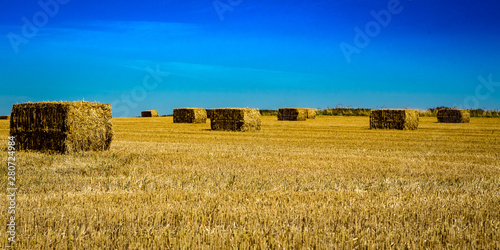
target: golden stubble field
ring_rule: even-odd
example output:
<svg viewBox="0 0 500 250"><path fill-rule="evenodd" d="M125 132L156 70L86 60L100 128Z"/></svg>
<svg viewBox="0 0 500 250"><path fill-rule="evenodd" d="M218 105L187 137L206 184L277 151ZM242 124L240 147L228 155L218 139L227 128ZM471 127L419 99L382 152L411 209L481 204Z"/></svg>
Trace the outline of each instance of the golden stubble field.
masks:
<svg viewBox="0 0 500 250"><path fill-rule="evenodd" d="M114 118L115 137L110 151L66 155L31 152L17 152L17 174L18 196L16 249L75 249L246 248L406 248L500 248L500 118L472 118L470 124L438 124L435 117L422 117L417 131L369 130L368 117L321 117L303 122L276 121L276 117L263 117L262 130L257 132L217 132L209 130L210 125L172 124L172 117L154 118ZM4 194L7 186L7 149L8 121L0 121L1 185ZM7 224L7 196L2 194L0 215L3 225ZM5 246L7 240L5 235L0 243Z"/></svg>

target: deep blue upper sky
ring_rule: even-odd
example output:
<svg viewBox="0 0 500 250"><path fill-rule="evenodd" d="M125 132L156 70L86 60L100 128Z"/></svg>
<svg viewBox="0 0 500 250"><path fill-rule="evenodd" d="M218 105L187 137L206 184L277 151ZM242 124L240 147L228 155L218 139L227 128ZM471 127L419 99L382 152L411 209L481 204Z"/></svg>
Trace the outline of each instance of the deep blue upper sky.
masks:
<svg viewBox="0 0 500 250"><path fill-rule="evenodd" d="M382 1L354 0L320 1L232 0L175 1L55 0L30 1L26 0L7 0L0 3L0 80L3 84L0 93L0 115L10 113L12 104L30 101L83 100L112 103L115 116L137 116L141 110L158 109L161 114L170 114L175 107L248 107L266 109L285 107L305 107L324 108L339 105L358 107L422 108L441 106L500 109L500 2L491 0L485 1L386 0Z"/></svg>

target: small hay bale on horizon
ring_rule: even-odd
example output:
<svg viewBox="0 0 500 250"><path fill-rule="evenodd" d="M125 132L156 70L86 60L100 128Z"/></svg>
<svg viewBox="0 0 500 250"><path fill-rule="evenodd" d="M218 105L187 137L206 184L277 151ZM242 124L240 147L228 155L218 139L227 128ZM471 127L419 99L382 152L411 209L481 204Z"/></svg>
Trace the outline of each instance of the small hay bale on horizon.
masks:
<svg viewBox="0 0 500 250"><path fill-rule="evenodd" d="M9 120L10 118L10 116L0 116L0 120Z"/></svg>
<svg viewBox="0 0 500 250"><path fill-rule="evenodd" d="M300 108L280 108L278 111L277 117L279 121L304 121L306 120L308 116L308 112L306 109Z"/></svg>
<svg viewBox="0 0 500 250"><path fill-rule="evenodd" d="M370 129L387 129L410 130L414 130L418 128L419 120L419 110L401 109L383 109L381 110L372 110L370 114Z"/></svg>
<svg viewBox="0 0 500 250"><path fill-rule="evenodd" d="M260 113L258 109L242 108L224 108L220 109L214 109L213 112L211 122L211 130L236 131L242 131L240 132L250 131L261 130L261 117Z"/></svg>
<svg viewBox="0 0 500 250"><path fill-rule="evenodd" d="M207 113L205 109L201 108L181 108L177 109L173 109L173 122L176 123L206 123L207 117Z"/></svg>
<svg viewBox="0 0 500 250"><path fill-rule="evenodd" d="M470 121L470 113L468 110L456 109L439 109L437 113L437 119L439 123L469 123Z"/></svg>
<svg viewBox="0 0 500 250"><path fill-rule="evenodd" d="M46 102L15 104L12 110L10 128L10 135L16 137L16 145L18 150L54 151L64 153L86 151L95 151L108 150L110 146L113 136L111 105L98 103L78 101L80 102Z"/></svg>
<svg viewBox="0 0 500 250"><path fill-rule="evenodd" d="M141 117L159 117L158 111L156 110L145 110L147 111L142 111L141 113Z"/></svg>
<svg viewBox="0 0 500 250"><path fill-rule="evenodd" d="M316 109L308 108L306 109L307 113L307 119L315 119L316 117Z"/></svg>

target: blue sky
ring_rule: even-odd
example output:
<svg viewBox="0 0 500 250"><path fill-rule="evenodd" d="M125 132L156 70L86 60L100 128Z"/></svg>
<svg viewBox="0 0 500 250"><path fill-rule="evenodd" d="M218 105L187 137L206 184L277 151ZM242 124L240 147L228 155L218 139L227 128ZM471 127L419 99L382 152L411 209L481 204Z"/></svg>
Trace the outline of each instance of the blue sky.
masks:
<svg viewBox="0 0 500 250"><path fill-rule="evenodd" d="M282 107L305 107L324 108L339 105L356 107L421 108L451 106L494 109L500 109L500 2L460 0L455 1L405 0L370 1L366 0L310 1L244 0L162 1L66 0L18 1L7 0L0 3L0 80L3 84L0 93L0 115L9 114L13 103L62 100L66 101L85 100L112 104L114 116L138 116L141 110L156 109L162 114L170 114L175 107L248 107L264 109L276 109Z"/></svg>

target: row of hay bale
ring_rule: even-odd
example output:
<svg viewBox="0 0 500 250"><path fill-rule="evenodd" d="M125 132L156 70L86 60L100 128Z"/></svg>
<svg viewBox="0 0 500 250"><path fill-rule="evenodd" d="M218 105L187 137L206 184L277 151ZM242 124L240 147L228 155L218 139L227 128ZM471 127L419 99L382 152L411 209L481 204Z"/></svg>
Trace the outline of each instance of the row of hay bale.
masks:
<svg viewBox="0 0 500 250"><path fill-rule="evenodd" d="M244 131L259 130L261 129L261 116L258 109L238 108L208 109L194 108L181 108L177 109L174 109L173 118L174 123L206 123L206 119L210 119L212 131L213 130ZM284 109L280 109L278 113L278 120L292 120L299 121L297 120L315 119L316 113L316 109L292 108L286 108Z"/></svg>
<svg viewBox="0 0 500 250"><path fill-rule="evenodd" d="M401 109L383 109L381 110L372 110L370 114L370 129L392 129L409 130L413 130L418 128L419 120L419 110ZM443 123L470 123L470 115L469 111L465 110L455 109L440 109L437 114L437 118L438 122Z"/></svg>
<svg viewBox="0 0 500 250"><path fill-rule="evenodd" d="M375 129L390 129L413 130L418 128L419 118L419 113L417 110L403 109L383 109L379 110L372 110L370 116L370 128ZM225 112L218 109L184 108L179 109L174 109L174 123L206 123L206 119L216 120L216 124L220 124L222 120L228 119L220 119L220 115L214 116L218 112ZM277 117L279 121L304 121L307 119L315 119L316 113L316 109L298 108L280 108ZM445 123L466 123L470 121L470 116L469 111L456 109L440 109L437 114L438 122ZM227 112L234 112L230 109L221 109ZM213 126L216 130L221 126L217 125Z"/></svg>
<svg viewBox="0 0 500 250"><path fill-rule="evenodd" d="M10 135L16 137L16 149L25 150L54 151L64 153L94 150L97 151L109 149L113 136L111 104L84 102L40 102L38 103L13 104L10 120ZM227 109L215 109L211 118L211 129L216 130L242 131L261 130L261 118L258 109L238 108L229 108ZM205 109L174 109L174 122L187 122L191 123L206 122L207 117ZM148 111L140 115L150 117L157 116L157 112Z"/></svg>
<svg viewBox="0 0 500 250"><path fill-rule="evenodd" d="M213 115L215 109L189 108L179 108L174 110L173 115L174 119L174 123L205 123L207 119L212 119ZM316 110L309 108L283 108L278 110L278 120L282 121L286 120L291 121L304 121L307 119L315 119L316 115ZM158 111L156 110L141 111L141 117L158 117Z"/></svg>
<svg viewBox="0 0 500 250"><path fill-rule="evenodd" d="M205 123L208 118L211 122L211 130L243 131L260 130L261 126L261 117L258 109L238 108L207 109L200 108L178 108L173 110L173 123ZM157 117L158 112L155 110L154 110L140 112L142 117Z"/></svg>
<svg viewBox="0 0 500 250"><path fill-rule="evenodd" d="M27 103L13 105L10 121L10 135L16 137L18 150L51 150L64 153L77 151L100 150L105 150L109 149L113 136L111 105L98 103L84 102L42 102L40 103ZM198 108L174 109L174 123L205 123L208 115L211 121L211 130L240 131L261 130L261 116L258 109L240 108L228 108L207 110ZM381 110L372 110L370 116L370 129L390 129L413 130L418 128L419 114L417 110L401 109L385 109ZM445 122L462 123L470 121L470 115L467 111L455 109L447 109L438 111L438 122ZM315 117L315 110L305 109L289 108L279 110L279 120L302 120ZM148 112L149 117L153 117L158 112Z"/></svg>
<svg viewBox="0 0 500 250"><path fill-rule="evenodd" d="M261 117L258 109L238 108L205 109L197 108L181 108L179 109L174 109L173 116L173 123L206 123L206 119L210 119L212 130L241 131L261 130Z"/></svg>
<svg viewBox="0 0 500 250"><path fill-rule="evenodd" d="M415 116L415 111L407 109L396 109L394 110L372 110L370 117L370 123L373 124L373 128L378 128L385 127L389 128L394 127L394 128L403 127L408 129L412 127L415 119L410 118L405 118L410 116ZM174 109L174 123L205 123L207 118L212 120L214 109L188 108L182 108L180 109ZM277 119L281 121L304 121L307 119L315 119L317 110L308 108L281 108L278 111ZM470 114L468 110L452 109L443 109L438 110L437 117L438 122L443 123L466 123L470 122ZM142 117L158 117L158 110L148 110L140 112ZM0 119L10 119L10 116L0 116ZM403 119L408 123L401 123L401 117L406 117ZM394 124L390 122L394 120Z"/></svg>

